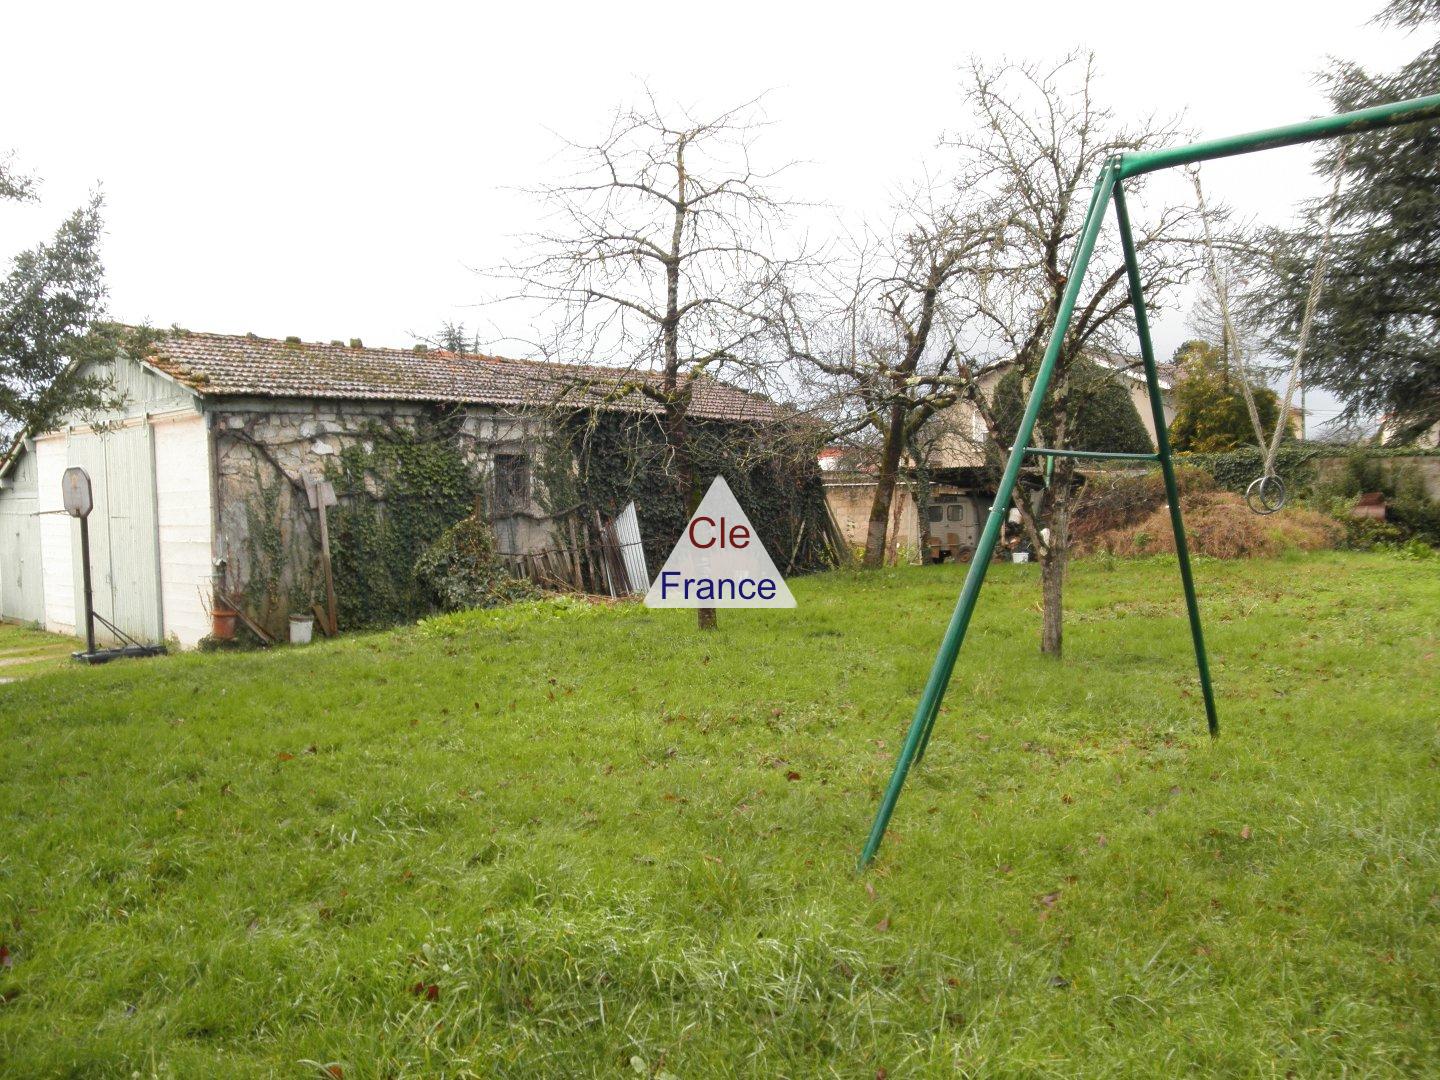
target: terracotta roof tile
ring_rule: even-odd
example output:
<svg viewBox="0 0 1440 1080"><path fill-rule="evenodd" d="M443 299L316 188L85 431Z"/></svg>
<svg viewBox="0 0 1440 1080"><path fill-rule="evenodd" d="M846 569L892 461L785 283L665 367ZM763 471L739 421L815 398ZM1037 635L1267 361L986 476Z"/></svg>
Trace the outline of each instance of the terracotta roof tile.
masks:
<svg viewBox="0 0 1440 1080"><path fill-rule="evenodd" d="M625 390L625 385L643 377L658 385L658 377L614 368L518 360L432 349L421 351L287 341L257 337L173 331L156 344L146 362L204 396L231 397L243 396L439 402L512 406L563 404L654 411L657 405L637 390ZM775 420L786 412L767 398L703 376L697 380L689 415L716 419Z"/></svg>

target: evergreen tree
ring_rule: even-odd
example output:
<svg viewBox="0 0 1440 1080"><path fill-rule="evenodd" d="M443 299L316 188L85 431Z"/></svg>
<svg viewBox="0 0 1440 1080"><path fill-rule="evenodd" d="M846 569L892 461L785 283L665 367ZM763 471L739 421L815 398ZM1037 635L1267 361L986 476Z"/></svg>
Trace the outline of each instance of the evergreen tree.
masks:
<svg viewBox="0 0 1440 1080"><path fill-rule="evenodd" d="M1414 435L1440 420L1440 125L1416 124L1326 144L1318 168L1328 177L1343 173L1327 276L1305 362L1306 379L1332 390L1347 406L1347 419L1388 414L1398 435ZM1440 44L1433 29L1440 20L1440 0L1392 0L1377 21L1401 30L1426 32L1431 43L1400 71L1386 75L1373 74L1352 63L1340 62L1324 77L1335 110L1344 111L1440 92ZM1283 334L1293 341L1329 200L1312 206L1307 225L1288 238L1281 264L1283 289L1278 321Z"/></svg>
<svg viewBox="0 0 1440 1080"><path fill-rule="evenodd" d="M103 310L106 294L99 249L102 232L101 196L97 193L65 220L52 239L14 257L9 273L0 283L0 433L23 429L43 431L64 413L101 407L108 402L108 384L98 376L81 374L79 362L114 345L119 327L98 336L89 336ZM34 179L16 172L8 159L0 159L0 200L27 201L34 200Z"/></svg>
<svg viewBox="0 0 1440 1080"><path fill-rule="evenodd" d="M1204 453L1223 452L1255 444L1255 436L1242 393L1234 381L1241 374L1225 371L1223 350L1212 343L1196 340L1183 343L1174 355L1177 377L1174 391L1176 412L1170 433L1174 450ZM1277 395L1269 388L1252 384L1252 391L1263 429L1268 439L1273 433L1279 412Z"/></svg>

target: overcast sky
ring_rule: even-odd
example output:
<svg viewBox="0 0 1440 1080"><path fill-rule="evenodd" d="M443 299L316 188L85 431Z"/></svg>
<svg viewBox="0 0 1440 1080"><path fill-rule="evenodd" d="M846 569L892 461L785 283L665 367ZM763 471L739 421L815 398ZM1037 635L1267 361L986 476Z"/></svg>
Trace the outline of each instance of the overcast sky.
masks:
<svg viewBox="0 0 1440 1080"><path fill-rule="evenodd" d="M471 307L493 287L468 269L503 260L533 218L532 205L512 188L544 181L556 171L556 132L583 138L600 134L615 103L632 99L642 78L658 94L702 109L726 107L769 89L763 152L808 163L787 177L790 190L852 215L879 214L896 187L933 156L938 133L964 124L956 67L968 56L1048 59L1082 45L1098 51L1102 94L1120 111L1180 113L1196 135L1213 136L1296 120L1328 111L1313 78L1332 54L1391 70L1420 50L1420 40L1366 24L1379 2L1217 0L1206 5L957 2L901 5L669 4L72 4L52 1L7 7L0 144L45 181L39 208L0 206L0 254L44 239L94 183L104 185L108 231L105 254L115 317L202 330L407 345L449 319L484 326L492 312ZM1318 188L1303 147L1209 166L1210 196L1278 222ZM1166 355L1185 335L1185 312L1170 310L1159 319L1157 347Z"/></svg>

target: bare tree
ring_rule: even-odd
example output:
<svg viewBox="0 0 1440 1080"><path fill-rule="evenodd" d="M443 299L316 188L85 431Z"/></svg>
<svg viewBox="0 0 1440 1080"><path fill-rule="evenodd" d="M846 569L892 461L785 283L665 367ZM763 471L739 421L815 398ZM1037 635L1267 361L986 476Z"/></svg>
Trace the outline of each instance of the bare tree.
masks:
<svg viewBox="0 0 1440 1080"><path fill-rule="evenodd" d="M569 181L536 191L549 216L544 230L531 238L529 260L509 265L504 272L520 283L519 297L540 302L554 330L546 347L554 354L633 372L616 392L642 394L659 412L676 485L691 513L702 495L686 421L698 380L717 377L757 386L767 365L777 289L790 261L775 254L787 207L767 187L784 168L761 170L751 162L752 147L762 125L757 101L704 119L676 109L671 116L648 94L640 104L617 112L605 137L594 143L567 143L576 170ZM714 609L699 610L700 628L716 626Z"/></svg>
<svg viewBox="0 0 1440 1080"><path fill-rule="evenodd" d="M854 252L845 288L832 290L828 310L802 312L796 302L780 326L787 334L788 352L812 370L843 407L831 411L837 436L863 432L876 441L876 486L868 520L863 565L876 568L885 562L886 536L898 477L904 456L920 447L920 432L937 412L955 403L957 390L946 378L956 373L967 300L960 285L975 277L1003 234L1003 223L970 207L936 202L934 184L924 185L903 202L890 229L882 236L873 236Z"/></svg>
<svg viewBox="0 0 1440 1080"><path fill-rule="evenodd" d="M995 258L973 282L973 323L980 342L969 354L983 362L966 364L939 382L954 387L982 417L996 461L1008 452L1015 425L1002 405L981 390L981 369L1000 363L1017 373L1021 401L1027 398L1056 320L1093 181L1110 155L1164 145L1175 139L1175 126L1152 119L1124 126L1097 99L1094 55L1080 51L1050 65L1006 64L991 68L975 60L966 73L966 96L977 120L973 131L943 141L960 156L961 188L969 200L981 195L1004 236ZM1069 448L1076 415L1093 380L1079 378L1082 359L1134 355L1122 331L1133 328L1124 265L1114 229L1102 231L1039 418L1038 431L1048 447ZM1068 563L1069 525L1078 480L1073 460L1060 458L1050 470L1026 469L1015 504L1041 567L1043 606L1041 652L1059 656L1062 648L1063 586ZM1155 308L1194 268L1193 208L1187 205L1152 207L1131 181L1132 204L1141 206L1133 224L1147 302Z"/></svg>

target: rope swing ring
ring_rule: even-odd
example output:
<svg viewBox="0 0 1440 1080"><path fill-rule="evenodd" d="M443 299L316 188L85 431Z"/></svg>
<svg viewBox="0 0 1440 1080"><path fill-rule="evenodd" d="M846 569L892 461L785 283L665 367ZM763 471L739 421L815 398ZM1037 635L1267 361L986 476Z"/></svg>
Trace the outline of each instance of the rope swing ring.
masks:
<svg viewBox="0 0 1440 1080"><path fill-rule="evenodd" d="M1246 504L1253 513L1263 516L1272 514L1284 508L1287 497L1286 487L1281 477L1273 473L1268 473L1253 480L1246 489L1245 498Z"/></svg>
<svg viewBox="0 0 1440 1080"><path fill-rule="evenodd" d="M1267 443L1238 337L1230 313L1228 290L1218 266L1208 210L1205 201L1198 165L1188 169L1194 186L1204 233L1208 270L1222 318L1224 352L1238 370L1242 394L1262 458L1261 474L1246 489L1245 500L1250 510L1258 515L1269 515L1284 508L1287 498L1286 486L1274 469L1283 436L1288 427L1295 387L1298 382L1318 303L1322 292L1348 147L1342 146L1337 159L1324 228L1306 296L1294 358L1290 368L1275 428Z"/></svg>

